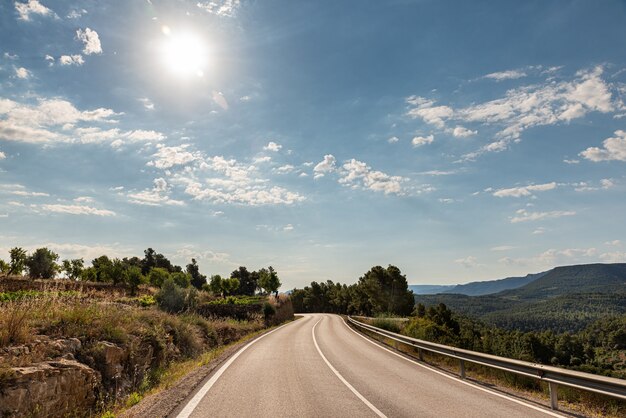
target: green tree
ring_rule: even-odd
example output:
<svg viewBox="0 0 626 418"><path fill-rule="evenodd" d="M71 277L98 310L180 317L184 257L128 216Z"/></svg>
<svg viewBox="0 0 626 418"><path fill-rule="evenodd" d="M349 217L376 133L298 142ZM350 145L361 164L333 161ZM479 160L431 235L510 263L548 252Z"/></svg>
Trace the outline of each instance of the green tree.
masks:
<svg viewBox="0 0 626 418"><path fill-rule="evenodd" d="M277 292L281 285L280 281L277 274L271 265L268 269L263 269L259 270L259 275L258 286L263 289L269 294Z"/></svg>
<svg viewBox="0 0 626 418"><path fill-rule="evenodd" d="M258 277L258 273L254 272L249 272L246 267L242 266L236 270L231 273L230 277L238 279L240 283L237 293L243 295L248 295L252 296L256 292L257 286Z"/></svg>
<svg viewBox="0 0 626 418"><path fill-rule="evenodd" d="M108 283L113 281L113 263L107 255L103 255L93 260L92 259L92 264L94 275L95 276L91 279L97 282L104 282Z"/></svg>
<svg viewBox="0 0 626 418"><path fill-rule="evenodd" d="M190 286L191 284L191 275L181 272L175 272L171 274L171 276L174 281L179 287L186 288Z"/></svg>
<svg viewBox="0 0 626 418"><path fill-rule="evenodd" d="M165 268L153 267L149 273L148 278L151 285L159 287L163 285L166 280L170 278L170 273Z"/></svg>
<svg viewBox="0 0 626 418"><path fill-rule="evenodd" d="M222 280L222 288L225 295L233 295L238 293L238 289L240 288L240 283L239 279L235 278L232 278L228 279Z"/></svg>
<svg viewBox="0 0 626 418"><path fill-rule="evenodd" d="M59 255L44 247L38 249L26 259L26 266L29 272L29 276L32 278L50 279L54 277L59 269L57 262Z"/></svg>
<svg viewBox="0 0 626 418"><path fill-rule="evenodd" d="M186 265L186 271L191 277L191 284L196 288L200 290L207 282L206 280L206 276L201 274L199 270L199 267L195 258L191 258L191 263Z"/></svg>
<svg viewBox="0 0 626 418"><path fill-rule="evenodd" d="M23 272L26 266L27 253L23 248L19 247L15 247L10 250L10 264L9 262L10 267L7 275L21 275Z"/></svg>
<svg viewBox="0 0 626 418"><path fill-rule="evenodd" d="M81 277L84 266L84 261L81 257L80 259L64 260L63 259L62 263L63 270L66 274L69 279L73 280L77 280Z"/></svg>
<svg viewBox="0 0 626 418"><path fill-rule="evenodd" d="M131 294L134 296L135 295L140 284L141 284L145 281L145 277L141 274L141 268L137 266L132 265L127 268L127 278L128 284L131 290Z"/></svg>
<svg viewBox="0 0 626 418"><path fill-rule="evenodd" d="M219 275L214 275L210 277L209 287L212 293L219 296L223 296L223 289L222 284L223 278Z"/></svg>
<svg viewBox="0 0 626 418"><path fill-rule="evenodd" d="M10 269L10 267L9 263L5 262L4 260L0 259L0 273L4 275L7 274Z"/></svg>

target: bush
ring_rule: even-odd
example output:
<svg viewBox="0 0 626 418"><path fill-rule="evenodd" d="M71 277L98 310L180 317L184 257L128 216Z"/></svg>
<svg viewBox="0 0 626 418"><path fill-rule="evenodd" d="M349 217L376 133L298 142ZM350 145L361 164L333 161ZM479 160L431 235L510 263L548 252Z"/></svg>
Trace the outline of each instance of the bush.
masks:
<svg viewBox="0 0 626 418"><path fill-rule="evenodd" d="M181 272L176 272L171 275L171 276L176 285L180 287L185 288L189 287L191 283L191 277L189 274Z"/></svg>
<svg viewBox="0 0 626 418"><path fill-rule="evenodd" d="M265 302L263 306L263 311L264 317L266 321L269 321L271 317L275 315L276 311L276 309L269 302Z"/></svg>
<svg viewBox="0 0 626 418"><path fill-rule="evenodd" d="M184 289L175 284L172 278L168 278L163 284L156 296L156 301L161 309L173 313L177 313L194 308L196 306L198 294L195 288Z"/></svg>
<svg viewBox="0 0 626 418"><path fill-rule="evenodd" d="M151 295L145 295L138 298L136 299L139 303L139 305L143 307L147 307L155 305L157 302L155 298Z"/></svg>
<svg viewBox="0 0 626 418"><path fill-rule="evenodd" d="M152 268L148 276L150 284L155 286L160 287L170 278L170 273L166 269L162 268Z"/></svg>
<svg viewBox="0 0 626 418"><path fill-rule="evenodd" d="M374 326L391 332L398 333L401 331L401 327L398 321L393 319L385 318L376 318L372 320L372 325Z"/></svg>

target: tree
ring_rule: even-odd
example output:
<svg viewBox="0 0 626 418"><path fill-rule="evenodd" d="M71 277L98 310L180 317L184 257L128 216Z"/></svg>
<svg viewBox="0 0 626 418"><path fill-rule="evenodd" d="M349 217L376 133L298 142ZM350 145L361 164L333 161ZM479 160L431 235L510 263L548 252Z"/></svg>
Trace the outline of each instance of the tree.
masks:
<svg viewBox="0 0 626 418"><path fill-rule="evenodd" d="M5 260L0 259L0 273L3 274L7 274L10 268L10 265L4 261Z"/></svg>
<svg viewBox="0 0 626 418"><path fill-rule="evenodd" d="M412 312L414 305L414 299L412 291L408 291L408 284L406 278L396 266L390 265L385 269L380 266L376 266L372 268L359 279L359 285L367 296L370 304L374 313L381 313L386 312L401 315L408 315Z"/></svg>
<svg viewBox="0 0 626 418"><path fill-rule="evenodd" d="M201 274L199 270L199 267L197 263L195 258L191 258L191 263L186 265L186 271L191 277L191 284L195 287L200 290L206 282L206 276Z"/></svg>
<svg viewBox="0 0 626 418"><path fill-rule="evenodd" d="M161 287L166 280L170 278L170 273L166 269L155 267L150 272L148 276L149 282L154 286Z"/></svg>
<svg viewBox="0 0 626 418"><path fill-rule="evenodd" d="M54 277L59 269L59 267L56 262L59 257L59 255L44 247L36 250L31 256L27 257L25 265L28 269L30 278L35 278L50 279Z"/></svg>
<svg viewBox="0 0 626 418"><path fill-rule="evenodd" d="M259 270L259 275L258 286L263 289L269 294L277 292L281 285L280 281L277 274L271 265L268 269L263 269Z"/></svg>
<svg viewBox="0 0 626 418"><path fill-rule="evenodd" d="M63 270L66 274L69 279L73 280L77 280L81 277L84 266L84 261L81 257L80 259L64 260L62 262Z"/></svg>
<svg viewBox="0 0 626 418"><path fill-rule="evenodd" d="M26 266L27 253L23 248L15 247L10 250L10 261L9 265L10 267L7 275L21 275L23 272Z"/></svg>
<svg viewBox="0 0 626 418"><path fill-rule="evenodd" d="M225 295L232 295L237 294L237 292L240 287L240 283L239 279L235 278L232 278L228 279L222 280L222 288Z"/></svg>
<svg viewBox="0 0 626 418"><path fill-rule="evenodd" d="M103 255L93 260L92 259L92 264L94 275L95 276L91 279L97 282L113 282L113 263L107 255Z"/></svg>
<svg viewBox="0 0 626 418"><path fill-rule="evenodd" d="M258 274L257 272L249 272L246 267L242 266L236 270L231 273L230 277L238 279L240 283L237 293L243 295L248 295L253 296L257 288Z"/></svg>
<svg viewBox="0 0 626 418"><path fill-rule="evenodd" d="M156 253L155 252L152 248L149 248L144 251L144 257L141 262L141 264L142 274L147 276L150 272L151 269L156 266L156 262L155 257Z"/></svg>
<svg viewBox="0 0 626 418"><path fill-rule="evenodd" d="M175 272L171 274L171 276L176 285L183 288L185 288L189 287L191 283L191 275L181 272Z"/></svg>
<svg viewBox="0 0 626 418"><path fill-rule="evenodd" d="M137 266L132 265L127 268L127 280L131 290L132 295L135 295L138 288L140 284L144 282L145 279L141 272L141 268Z"/></svg>
<svg viewBox="0 0 626 418"><path fill-rule="evenodd" d="M210 277L209 287L212 293L216 295L223 296L222 280L223 280L221 276L219 275L214 275Z"/></svg>

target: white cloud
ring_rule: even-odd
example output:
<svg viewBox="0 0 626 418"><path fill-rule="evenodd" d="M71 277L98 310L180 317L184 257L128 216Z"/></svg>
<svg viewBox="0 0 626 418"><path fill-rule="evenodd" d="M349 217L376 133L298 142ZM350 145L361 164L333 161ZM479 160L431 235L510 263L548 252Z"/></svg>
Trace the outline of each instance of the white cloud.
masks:
<svg viewBox="0 0 626 418"><path fill-rule="evenodd" d="M622 262L626 261L626 253L618 252L607 252L603 253L593 247L588 248L549 249L537 255L527 258L515 258L505 257L500 259L499 262L510 265L532 266L538 268L552 267L559 265L577 263L587 263L596 261L607 262Z"/></svg>
<svg viewBox="0 0 626 418"><path fill-rule="evenodd" d="M597 67L591 70L578 72L573 80L556 81L549 76L543 83L524 86L509 90L503 97L457 109L444 105L435 105L435 101L413 95L406 100L411 107L406 114L413 118L419 118L440 129L444 129L449 120L499 127L495 140L476 151L465 155L463 160L472 160L486 152L497 152L506 149L512 141L518 141L523 132L531 127L568 123L573 120L584 116L591 112L607 113L615 110L617 106L613 99L612 86L602 79L603 67Z"/></svg>
<svg viewBox="0 0 626 418"><path fill-rule="evenodd" d="M38 0L29 0L25 3L17 1L15 3L15 8L18 13L18 19L26 21L30 21L31 15L52 16L56 16L54 12L45 6L41 4Z"/></svg>
<svg viewBox="0 0 626 418"><path fill-rule="evenodd" d="M84 29L78 29L76 32L76 38L84 43L83 53L86 55L97 54L102 54L103 50L102 49L101 44L98 33L96 31L89 28Z"/></svg>
<svg viewBox="0 0 626 418"><path fill-rule="evenodd" d="M520 70L506 70L508 71L496 72L488 74L483 77L484 78L492 79L496 81L500 81L512 79L517 79L528 76L527 74Z"/></svg>
<svg viewBox="0 0 626 418"><path fill-rule="evenodd" d="M605 245L609 246L613 246L617 247L621 246L621 241L619 240L615 240L611 241L608 241L604 243Z"/></svg>
<svg viewBox="0 0 626 418"><path fill-rule="evenodd" d="M86 14L87 14L87 10L83 9L74 9L70 11L66 17L69 19L77 19L81 17Z"/></svg>
<svg viewBox="0 0 626 418"><path fill-rule="evenodd" d="M151 206L171 205L178 206L184 205L184 202L179 200L174 200L169 197L169 187L167 181L161 177L153 180L154 185L152 189L149 189L138 192L128 193L128 197L130 202L135 204Z"/></svg>
<svg viewBox="0 0 626 418"><path fill-rule="evenodd" d="M468 256L468 257L456 259L454 262L463 266L466 268L472 268L480 266L482 266L478 263L476 258L472 256Z"/></svg>
<svg viewBox="0 0 626 418"><path fill-rule="evenodd" d="M150 130L139 130L123 131L116 128L104 130L94 126L89 128L77 128L73 131L75 136L73 142L77 141L84 144L110 142L111 147L118 148L129 143L133 143L153 141L161 141L166 138L162 133Z"/></svg>
<svg viewBox="0 0 626 418"><path fill-rule="evenodd" d="M290 205L305 200L305 197L296 192L290 191L282 187L271 186L268 180L259 177L255 166L242 164L233 159L228 160L221 156L214 156L196 162L194 167L172 175L172 181L183 186L185 193L191 196L196 200L207 200L217 203L238 204L254 206L265 205Z"/></svg>
<svg viewBox="0 0 626 418"><path fill-rule="evenodd" d="M580 162L579 160L575 159L564 159L563 162L567 164L579 164Z"/></svg>
<svg viewBox="0 0 626 418"><path fill-rule="evenodd" d="M0 99L0 138L8 140L33 143L60 142L75 142L75 138L64 133L58 132L58 128L65 126L70 127L79 122L101 122L112 123L116 122L112 117L120 115L112 110L104 108L82 111L75 108L70 102L60 99L39 99L36 105L23 104L7 99Z"/></svg>
<svg viewBox="0 0 626 418"><path fill-rule="evenodd" d="M478 133L476 130L471 130L462 126L457 126L453 129L452 133L454 137L458 137L463 138L475 135Z"/></svg>
<svg viewBox="0 0 626 418"><path fill-rule="evenodd" d="M235 17L237 12L240 7L240 0L211 0L213 1L197 2L197 7L209 13L224 17Z"/></svg>
<svg viewBox="0 0 626 418"><path fill-rule="evenodd" d="M533 230L532 234L535 235L541 235L545 233L546 229L543 227L539 227L534 230Z"/></svg>
<svg viewBox="0 0 626 418"><path fill-rule="evenodd" d="M613 188L615 184L612 179L601 179L598 185L590 185L589 183L585 182L574 183L575 191L578 192L585 192L603 190L607 190Z"/></svg>
<svg viewBox="0 0 626 418"><path fill-rule="evenodd" d="M532 221L538 221L548 219L558 218L566 216L572 216L576 215L576 211L560 211L538 212L529 212L524 209L519 209L521 210L516 211L516 215L510 218L511 223L516 223Z"/></svg>
<svg viewBox="0 0 626 418"><path fill-rule="evenodd" d="M423 136L415 136L412 140L411 142L414 147L418 147L424 145L431 144L434 140L434 135L430 135L425 137Z"/></svg>
<svg viewBox="0 0 626 418"><path fill-rule="evenodd" d="M393 136L391 137L386 141L391 144L392 143L396 143L400 140L399 139L397 136Z"/></svg>
<svg viewBox="0 0 626 418"><path fill-rule="evenodd" d="M608 138L603 141L603 148L593 147L588 148L580 153L580 156L591 161L595 162L616 160L617 161L626 161L626 131L618 130L613 133L616 136Z"/></svg>
<svg viewBox="0 0 626 418"><path fill-rule="evenodd" d="M387 194L396 194L401 195L406 193L401 184L409 179L398 176L391 176L380 171L372 170L366 163L352 159L343 164L340 174L339 184L340 183L353 188L363 188Z"/></svg>
<svg viewBox="0 0 626 418"><path fill-rule="evenodd" d="M44 204L42 205L37 205L36 208L48 212L63 213L67 214L80 215L110 216L114 216L117 214L114 212L109 210L93 208L93 207L82 205L75 205L53 204Z"/></svg>
<svg viewBox="0 0 626 418"><path fill-rule="evenodd" d="M0 151L0 160L6 159L6 154L4 152Z"/></svg>
<svg viewBox="0 0 626 418"><path fill-rule="evenodd" d="M48 63L49 66L54 66L54 64L55 58L53 56L46 54L44 58Z"/></svg>
<svg viewBox="0 0 626 418"><path fill-rule="evenodd" d="M146 110L154 110L155 106L153 102L149 99L147 98L141 98L139 99L138 99L143 105Z"/></svg>
<svg viewBox="0 0 626 418"><path fill-rule="evenodd" d="M557 187L557 182L552 182L550 183L533 185L503 189L500 189L493 192L493 196L500 197L520 197L531 196L532 192L536 192L552 190Z"/></svg>
<svg viewBox="0 0 626 418"><path fill-rule="evenodd" d="M74 202L81 203L93 203L94 201L95 200L91 197L87 196L80 196L76 198L75 197Z"/></svg>
<svg viewBox="0 0 626 418"><path fill-rule="evenodd" d="M82 56L83 55L77 54L73 55L62 55L59 59L59 61L60 65L65 66L75 65L76 66L80 66L84 64L84 60Z"/></svg>
<svg viewBox="0 0 626 418"><path fill-rule="evenodd" d="M283 229L284 231L289 232L293 230L294 230L294 228L292 224L287 224Z"/></svg>
<svg viewBox="0 0 626 418"><path fill-rule="evenodd" d="M162 145L157 145L158 149L156 153L152 155L155 159L149 162L148 164L160 169L167 169L174 166L185 165L201 158L200 154L196 152L194 153L187 151L188 146L190 145L186 144L185 145L170 147Z"/></svg>
<svg viewBox="0 0 626 418"><path fill-rule="evenodd" d="M408 116L414 119L420 118L425 122L441 129L445 127L445 120L453 117L454 113L453 109L447 106L433 106L435 102L421 97L412 96L407 99L408 104L417 104L417 107L410 109L407 113Z"/></svg>
<svg viewBox="0 0 626 418"><path fill-rule="evenodd" d="M272 141L270 141L267 145L263 147L263 150L275 152L278 152L282 147L283 146Z"/></svg>
<svg viewBox="0 0 626 418"><path fill-rule="evenodd" d="M15 76L20 79L27 79L31 77L31 72L25 68L23 67L17 67L13 70L15 71Z"/></svg>
<svg viewBox="0 0 626 418"><path fill-rule="evenodd" d="M322 161L316 165L313 170L314 174L314 179L316 179L324 176L325 174L330 173L336 170L336 159L332 154L328 154L324 156Z"/></svg>
<svg viewBox="0 0 626 418"><path fill-rule="evenodd" d="M293 165L287 164L285 165L284 165L275 169L274 171L280 174L285 174L293 172L295 168Z"/></svg>
<svg viewBox="0 0 626 418"><path fill-rule="evenodd" d="M229 105L223 93L217 91L213 91L212 94L212 98L214 102L224 110L228 110L229 109Z"/></svg>
<svg viewBox="0 0 626 418"><path fill-rule="evenodd" d="M496 252L509 251L516 248L516 247L508 245L504 245L500 246L493 247L489 250Z"/></svg>
<svg viewBox="0 0 626 418"><path fill-rule="evenodd" d="M428 171L420 172L417 174L432 176L443 176L457 174L458 172L454 170L444 171L446 170L432 170Z"/></svg>

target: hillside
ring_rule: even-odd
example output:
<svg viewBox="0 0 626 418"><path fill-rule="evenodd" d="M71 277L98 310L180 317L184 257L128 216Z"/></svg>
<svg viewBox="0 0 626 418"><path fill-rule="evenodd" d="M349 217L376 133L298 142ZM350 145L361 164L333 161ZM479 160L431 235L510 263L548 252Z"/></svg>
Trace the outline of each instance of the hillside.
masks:
<svg viewBox="0 0 626 418"><path fill-rule="evenodd" d="M478 296L497 293L506 290L519 288L528 284L544 276L548 272L540 272L542 273L530 274L523 277L508 277L503 279L486 281L472 282L465 284L460 284L451 289L446 290L441 293L450 293L461 294L471 296Z"/></svg>
<svg viewBox="0 0 626 418"><path fill-rule="evenodd" d="M616 315L626 313L626 264L591 264L583 265L557 267L539 278L519 288L506 290L495 294L478 296L471 296L456 294L416 295L416 302L429 306L443 303L456 312L483 320L488 323L512 329L535 330L549 329L555 331L580 330L593 321L608 315Z"/></svg>

